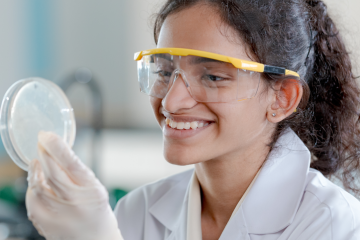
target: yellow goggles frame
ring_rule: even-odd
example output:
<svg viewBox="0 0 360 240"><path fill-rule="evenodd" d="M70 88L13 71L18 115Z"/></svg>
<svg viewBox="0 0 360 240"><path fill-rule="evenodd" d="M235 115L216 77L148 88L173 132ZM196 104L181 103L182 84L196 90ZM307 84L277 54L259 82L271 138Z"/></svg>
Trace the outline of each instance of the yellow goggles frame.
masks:
<svg viewBox="0 0 360 240"><path fill-rule="evenodd" d="M277 74L281 74L287 76L291 75L300 78L300 76L297 72L285 69L285 68L278 67L266 65L259 63L251 61L244 60L223 55L204 51L190 49L178 48L158 48L137 52L134 55L134 60L137 61L141 60L143 56L155 54L162 54L167 53L172 55L185 56L191 55L201 57L208 58L220 61L231 63L234 67L255 72ZM294 112L298 111L295 108Z"/></svg>
<svg viewBox="0 0 360 240"><path fill-rule="evenodd" d="M287 76L290 75L300 78L299 74L294 71L288 70L284 68L266 65L259 63L240 59L218 54L202 51L190 49L178 48L155 48L157 49L152 49L138 52L134 54L134 60L137 61L141 60L143 56L155 54L165 54L165 53L173 55L183 56L187 56L189 55L201 57L208 58L220 61L231 63L234 67L246 70L263 73L279 74Z"/></svg>

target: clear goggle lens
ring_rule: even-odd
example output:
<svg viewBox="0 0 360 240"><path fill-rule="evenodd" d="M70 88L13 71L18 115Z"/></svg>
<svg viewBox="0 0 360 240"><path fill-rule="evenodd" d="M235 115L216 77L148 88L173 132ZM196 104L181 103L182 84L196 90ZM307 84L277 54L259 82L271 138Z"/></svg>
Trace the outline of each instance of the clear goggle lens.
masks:
<svg viewBox="0 0 360 240"><path fill-rule="evenodd" d="M236 100L245 100L254 97L258 90L260 79L260 73L235 68L232 64L207 58L195 56L180 56L168 54L154 54L145 56L137 63L138 73L138 79L141 91L151 96L159 98L164 98L175 81L182 79L189 92L194 99L199 102L228 102Z"/></svg>

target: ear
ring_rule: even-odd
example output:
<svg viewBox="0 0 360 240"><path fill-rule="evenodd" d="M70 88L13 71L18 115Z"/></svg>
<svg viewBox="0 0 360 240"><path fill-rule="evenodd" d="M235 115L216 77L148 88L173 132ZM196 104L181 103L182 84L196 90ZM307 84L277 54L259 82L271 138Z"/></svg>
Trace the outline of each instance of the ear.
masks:
<svg viewBox="0 0 360 240"><path fill-rule="evenodd" d="M274 91L271 91L272 97L271 96L272 101L268 108L267 115L267 119L271 122L276 123L281 121L292 114L296 109L299 104L303 94L303 89L301 84L299 80L293 79L287 79L277 82L273 87Z"/></svg>

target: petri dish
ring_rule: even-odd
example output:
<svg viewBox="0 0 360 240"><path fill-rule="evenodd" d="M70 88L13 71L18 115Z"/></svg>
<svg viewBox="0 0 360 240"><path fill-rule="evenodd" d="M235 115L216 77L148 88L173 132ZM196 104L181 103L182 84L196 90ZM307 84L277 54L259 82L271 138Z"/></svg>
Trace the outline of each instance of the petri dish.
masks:
<svg viewBox="0 0 360 240"><path fill-rule="evenodd" d="M38 136L39 131L50 131L55 133L61 137L72 147L75 139L76 131L76 126L73 108L62 90L54 83L45 79L34 77L17 81L6 92L1 105L0 122L0 129L2 141L7 152L13 161L21 168L27 172L29 164L33 159L38 158L37 148Z"/></svg>

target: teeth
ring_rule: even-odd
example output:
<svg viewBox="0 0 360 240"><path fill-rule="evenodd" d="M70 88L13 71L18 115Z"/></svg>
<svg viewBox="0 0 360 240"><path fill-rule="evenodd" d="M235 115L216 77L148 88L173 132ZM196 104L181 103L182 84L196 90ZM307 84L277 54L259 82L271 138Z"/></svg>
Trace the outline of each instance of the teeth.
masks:
<svg viewBox="0 0 360 240"><path fill-rule="evenodd" d="M196 129L197 129L199 124L198 123L196 120L195 122L191 122L190 127L195 130Z"/></svg>
<svg viewBox="0 0 360 240"><path fill-rule="evenodd" d="M182 130L180 129L184 129L184 127L185 123L183 122L178 122L177 125L177 129Z"/></svg>
<svg viewBox="0 0 360 240"><path fill-rule="evenodd" d="M169 126L172 128L176 128L177 126L177 122L171 120Z"/></svg>
<svg viewBox="0 0 360 240"><path fill-rule="evenodd" d="M191 129L196 130L197 128L201 128L209 125L208 121L207 123L195 121L191 122L176 122L168 118L166 118L166 124L171 127L171 128L180 130L185 129L187 130L191 128Z"/></svg>

